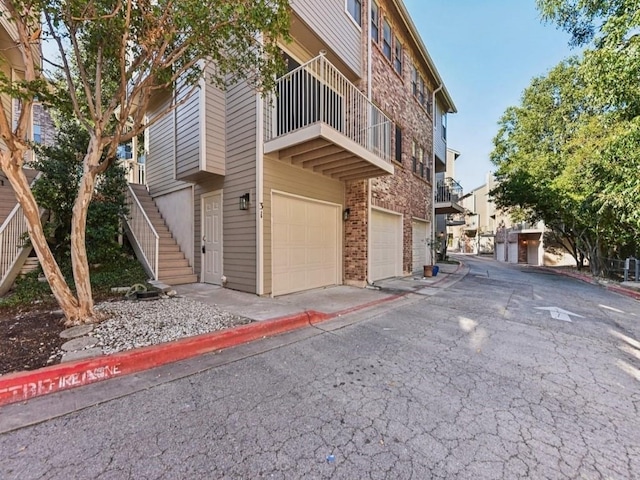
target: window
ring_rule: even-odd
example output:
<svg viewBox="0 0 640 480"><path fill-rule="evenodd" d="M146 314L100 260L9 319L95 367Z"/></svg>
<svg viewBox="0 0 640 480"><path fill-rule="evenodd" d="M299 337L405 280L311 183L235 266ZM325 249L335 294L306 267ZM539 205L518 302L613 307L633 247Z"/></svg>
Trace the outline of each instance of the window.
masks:
<svg viewBox="0 0 640 480"><path fill-rule="evenodd" d="M428 182L432 182L431 173L431 163L433 159L432 153L429 151L427 151L424 160L424 177Z"/></svg>
<svg viewBox="0 0 640 480"><path fill-rule="evenodd" d="M416 97L417 97L418 89L418 72L414 65L412 72L411 86L412 90L412 94Z"/></svg>
<svg viewBox="0 0 640 480"><path fill-rule="evenodd" d="M402 163L402 132L401 128L396 125L395 138L395 159L398 163Z"/></svg>
<svg viewBox="0 0 640 480"><path fill-rule="evenodd" d="M425 103L425 88L424 81L422 77L419 77L418 82L418 92L417 96L418 102L422 105L426 104Z"/></svg>
<svg viewBox="0 0 640 480"><path fill-rule="evenodd" d="M360 26L362 25L361 21L362 1L360 0L347 0L347 10L356 23Z"/></svg>
<svg viewBox="0 0 640 480"><path fill-rule="evenodd" d="M446 140L447 136L447 119L446 114L443 114L442 117L442 138Z"/></svg>
<svg viewBox="0 0 640 480"><path fill-rule="evenodd" d="M424 151L422 147L420 147L418 151L418 172L417 172L422 178L424 175Z"/></svg>
<svg viewBox="0 0 640 480"><path fill-rule="evenodd" d="M33 126L33 142L39 144L43 143L42 142L42 138L41 125L35 124Z"/></svg>
<svg viewBox="0 0 640 480"><path fill-rule="evenodd" d="M412 143L412 150L411 148L412 156L412 169L413 173L417 173L417 146L415 140L413 140Z"/></svg>
<svg viewBox="0 0 640 480"><path fill-rule="evenodd" d="M396 37L393 39L395 40L394 59L394 67L396 71L398 74L402 74L402 46L398 38Z"/></svg>
<svg viewBox="0 0 640 480"><path fill-rule="evenodd" d="M391 61L392 47L391 49L392 37L391 28L386 18L383 22L383 53L388 60Z"/></svg>
<svg viewBox="0 0 640 480"><path fill-rule="evenodd" d="M371 37L375 42L379 42L379 8L378 4L374 1L371 8Z"/></svg>
<svg viewBox="0 0 640 480"><path fill-rule="evenodd" d="M433 110L431 109L433 108L432 101L433 92L427 86L426 91L426 108L429 114L432 114Z"/></svg>

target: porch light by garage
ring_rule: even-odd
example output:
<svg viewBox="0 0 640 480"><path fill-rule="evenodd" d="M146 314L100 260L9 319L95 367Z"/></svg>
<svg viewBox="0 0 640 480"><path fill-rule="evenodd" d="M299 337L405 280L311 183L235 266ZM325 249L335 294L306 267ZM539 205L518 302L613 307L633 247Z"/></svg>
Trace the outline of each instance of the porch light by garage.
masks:
<svg viewBox="0 0 640 480"><path fill-rule="evenodd" d="M245 193L245 194L239 197L239 209L242 210L247 210L249 209L250 201L250 195L249 193Z"/></svg>

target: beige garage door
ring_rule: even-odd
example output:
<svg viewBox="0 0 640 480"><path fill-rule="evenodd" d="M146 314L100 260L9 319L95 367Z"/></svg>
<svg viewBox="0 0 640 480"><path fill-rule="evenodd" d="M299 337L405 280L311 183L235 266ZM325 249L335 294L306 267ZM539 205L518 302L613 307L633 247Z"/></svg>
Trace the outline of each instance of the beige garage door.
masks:
<svg viewBox="0 0 640 480"><path fill-rule="evenodd" d="M427 242L428 232L429 231L427 222L414 220L412 223L412 268L413 272L423 272L423 267L428 264L428 246Z"/></svg>
<svg viewBox="0 0 640 480"><path fill-rule="evenodd" d="M371 266L370 281L374 281L386 278L402 275L402 216L388 213L376 210L372 210L371 227Z"/></svg>
<svg viewBox="0 0 640 480"><path fill-rule="evenodd" d="M323 203L309 199L273 193L272 198L272 241L273 263L273 295L279 295L326 286L340 284L340 255L340 205Z"/></svg>

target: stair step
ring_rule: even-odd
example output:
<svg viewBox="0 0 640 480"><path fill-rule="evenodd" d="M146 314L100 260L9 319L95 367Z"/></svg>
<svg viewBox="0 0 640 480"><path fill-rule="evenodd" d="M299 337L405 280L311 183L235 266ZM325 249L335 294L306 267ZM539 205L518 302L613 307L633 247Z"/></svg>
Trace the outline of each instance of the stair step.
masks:
<svg viewBox="0 0 640 480"><path fill-rule="evenodd" d="M159 246L159 250L161 258L164 254L172 252L181 252L181 251L178 245L174 242L173 244L160 244Z"/></svg>
<svg viewBox="0 0 640 480"><path fill-rule="evenodd" d="M179 285L191 283L197 283L197 275L191 274L192 275L187 275L171 277L160 277L160 280L164 283L168 285Z"/></svg>
<svg viewBox="0 0 640 480"><path fill-rule="evenodd" d="M19 275L23 276L37 269L40 265L39 261L37 257L28 257L25 261L20 271Z"/></svg>
<svg viewBox="0 0 640 480"><path fill-rule="evenodd" d="M184 253L179 250L175 251L165 251L161 249L161 253L160 262L162 262L166 260L168 261L179 260L186 260Z"/></svg>
<svg viewBox="0 0 640 480"><path fill-rule="evenodd" d="M159 269L161 273L169 269L176 268L190 268L189 264L186 258L169 259L163 256L159 261Z"/></svg>
<svg viewBox="0 0 640 480"><path fill-rule="evenodd" d="M160 245L169 245L176 244L176 243L175 239L171 236L164 236L160 235L159 242Z"/></svg>
<svg viewBox="0 0 640 480"><path fill-rule="evenodd" d="M194 274L191 268L187 263L187 266L183 265L182 266L168 267L159 266L159 277L166 276L178 276Z"/></svg>

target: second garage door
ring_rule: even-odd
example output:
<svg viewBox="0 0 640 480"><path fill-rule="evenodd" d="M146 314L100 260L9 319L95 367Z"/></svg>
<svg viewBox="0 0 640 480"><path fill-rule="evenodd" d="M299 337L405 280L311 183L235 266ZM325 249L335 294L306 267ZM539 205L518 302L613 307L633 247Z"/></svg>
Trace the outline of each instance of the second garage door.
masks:
<svg viewBox="0 0 640 480"><path fill-rule="evenodd" d="M371 264L370 281L374 281L386 278L402 275L402 216L389 213L377 210L372 210L371 225Z"/></svg>
<svg viewBox="0 0 640 480"><path fill-rule="evenodd" d="M424 266L430 263L428 260L428 246L427 242L428 232L428 223L424 221L420 221L414 220L412 223L412 241L413 247L412 252L413 256L412 265L413 272L422 272Z"/></svg>
<svg viewBox="0 0 640 480"><path fill-rule="evenodd" d="M326 286L340 284L339 256L340 248L340 205L324 203L305 198L273 193L272 199L273 296Z"/></svg>

